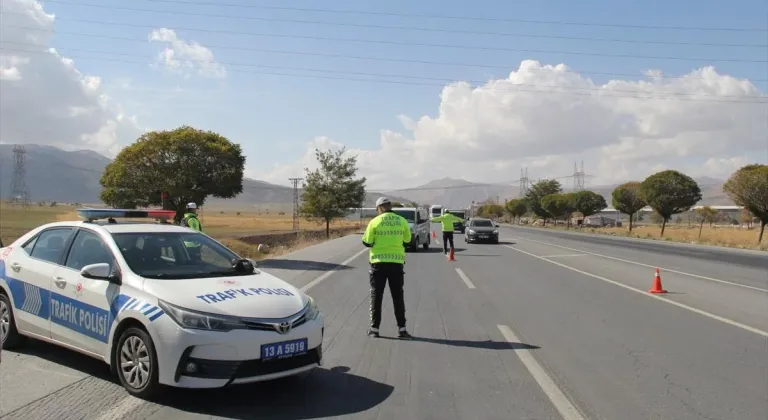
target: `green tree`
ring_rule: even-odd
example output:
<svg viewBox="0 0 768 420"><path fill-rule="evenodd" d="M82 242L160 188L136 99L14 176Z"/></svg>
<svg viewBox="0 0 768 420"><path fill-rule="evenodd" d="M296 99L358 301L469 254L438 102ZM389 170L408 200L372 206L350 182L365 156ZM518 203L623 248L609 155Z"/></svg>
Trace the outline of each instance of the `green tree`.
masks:
<svg viewBox="0 0 768 420"><path fill-rule="evenodd" d="M584 218L591 216L601 211L607 207L607 204L603 196L592 191L585 190L574 193L572 197L574 211L581 213Z"/></svg>
<svg viewBox="0 0 768 420"><path fill-rule="evenodd" d="M349 208L361 208L365 199L365 188L366 178L356 178L357 172L357 156L351 156L345 157L346 147L336 151L322 151L316 149L315 153L320 168L310 171L307 167L304 185L303 200L301 211L305 216L318 218L324 220L326 225L326 238L330 238L330 224L333 220L346 216Z"/></svg>
<svg viewBox="0 0 768 420"><path fill-rule="evenodd" d="M503 206L493 203L488 203L482 204L478 210L478 216L488 218L498 218L503 216L505 211Z"/></svg>
<svg viewBox="0 0 768 420"><path fill-rule="evenodd" d="M543 179L531 185L525 195L524 200L528 209L536 215L542 218L546 224L546 220L550 215L543 207L541 203L542 198L547 195L561 193L562 189L561 185L557 180L551 179Z"/></svg>
<svg viewBox="0 0 768 420"><path fill-rule="evenodd" d="M188 126L183 126L173 130L147 132L131 145L123 149L105 169L101 179L102 190L101 199L107 206L133 208L164 204L166 209L177 210L176 221L181 220L187 203L194 202L201 207L209 196L226 199L233 198L242 192L243 173L246 160L239 145L214 132L198 130ZM163 204L161 192L166 192L168 197Z"/></svg>
<svg viewBox="0 0 768 420"><path fill-rule="evenodd" d="M527 207L525 201L522 199L512 199L506 202L505 208L506 212L510 214L513 218L513 222L516 218L518 220L528 212Z"/></svg>
<svg viewBox="0 0 768 420"><path fill-rule="evenodd" d="M758 244L762 241L764 234L765 228L768 223L768 165L752 164L743 167L733 173L723 187L724 192L738 205L743 207L760 220L761 225L758 237Z"/></svg>
<svg viewBox="0 0 768 420"><path fill-rule="evenodd" d="M557 220L561 219L567 216L572 208L572 197L567 194L557 193L549 194L541 198L540 203L543 210L547 212L547 216Z"/></svg>
<svg viewBox="0 0 768 420"><path fill-rule="evenodd" d="M415 202L410 202L408 207L419 208L419 204Z"/></svg>
<svg viewBox="0 0 768 420"><path fill-rule="evenodd" d="M692 178L680 172L673 170L665 170L652 175L645 179L640 185L639 193L643 200L663 218L660 236L663 236L667 221L674 215L688 211L703 197L699 186Z"/></svg>
<svg viewBox="0 0 768 420"><path fill-rule="evenodd" d="M646 206L646 202L642 198L639 192L641 183L637 182L628 182L618 186L612 193L612 204L615 209L622 213L629 215L629 231L631 232L633 228L633 221L642 219L641 215L637 213Z"/></svg>
<svg viewBox="0 0 768 420"><path fill-rule="evenodd" d="M710 225L717 220L718 215L718 211L709 206L703 206L695 210L696 216L700 224L700 228L699 230L698 237L700 240L702 232L704 223L710 223Z"/></svg>

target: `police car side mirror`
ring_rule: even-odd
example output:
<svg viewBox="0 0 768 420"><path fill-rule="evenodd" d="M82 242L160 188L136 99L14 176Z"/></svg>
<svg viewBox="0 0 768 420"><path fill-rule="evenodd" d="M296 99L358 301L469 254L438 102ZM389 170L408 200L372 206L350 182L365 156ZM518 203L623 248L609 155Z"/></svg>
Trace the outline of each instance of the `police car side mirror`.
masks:
<svg viewBox="0 0 768 420"><path fill-rule="evenodd" d="M90 279L107 280L111 278L111 268L109 264L105 263L98 263L94 264L88 265L82 268L80 272L81 276Z"/></svg>

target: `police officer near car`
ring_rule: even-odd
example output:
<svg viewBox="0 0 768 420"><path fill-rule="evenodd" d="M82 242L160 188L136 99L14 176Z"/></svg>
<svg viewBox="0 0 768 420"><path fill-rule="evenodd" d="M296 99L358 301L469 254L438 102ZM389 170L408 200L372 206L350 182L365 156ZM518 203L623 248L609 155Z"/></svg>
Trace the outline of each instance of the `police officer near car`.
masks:
<svg viewBox="0 0 768 420"><path fill-rule="evenodd" d="M187 227L198 232L202 232L202 225L197 216L197 204L194 202L189 202L186 207L186 211L183 218L180 222L181 226ZM201 258L201 244L196 241L184 241L185 247L186 247L190 257L194 261L199 261Z"/></svg>
<svg viewBox="0 0 768 420"><path fill-rule="evenodd" d="M379 329L381 321L381 313L384 291L388 281L398 328L398 337L402 339L412 339L406 328L404 293L404 280L405 246L411 242L411 230L406 219L392 211L392 204L388 198L382 197L375 201L378 215L369 222L362 238L363 245L370 248L369 256L370 270L370 327L366 333L371 337L379 337Z"/></svg>
<svg viewBox="0 0 768 420"><path fill-rule="evenodd" d="M465 220L456 216L449 212L447 212L437 217L431 218L431 222L436 223L441 223L444 254L448 255L449 251L449 242L450 244L450 249L454 249L454 222L465 222Z"/></svg>

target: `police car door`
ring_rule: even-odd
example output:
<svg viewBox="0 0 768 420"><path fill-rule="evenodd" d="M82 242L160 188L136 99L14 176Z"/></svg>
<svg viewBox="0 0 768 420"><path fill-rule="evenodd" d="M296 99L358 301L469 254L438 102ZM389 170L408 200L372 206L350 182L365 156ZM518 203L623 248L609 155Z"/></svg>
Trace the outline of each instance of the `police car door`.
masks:
<svg viewBox="0 0 768 420"><path fill-rule="evenodd" d="M58 265L61 261L64 249L73 230L70 226L43 230L18 248L11 249L10 253L0 263L0 274L5 279L13 298L14 315L19 329L34 334L50 338L49 304L50 284Z"/></svg>
<svg viewBox="0 0 768 420"><path fill-rule="evenodd" d="M82 277L80 271L83 267L94 264L108 263L113 272L116 267L114 255L99 234L88 229L79 228L73 240L63 264L55 274L51 288L51 338L100 356L107 354L106 349L113 317L110 312L110 304L119 292L119 286L106 279L94 279Z"/></svg>

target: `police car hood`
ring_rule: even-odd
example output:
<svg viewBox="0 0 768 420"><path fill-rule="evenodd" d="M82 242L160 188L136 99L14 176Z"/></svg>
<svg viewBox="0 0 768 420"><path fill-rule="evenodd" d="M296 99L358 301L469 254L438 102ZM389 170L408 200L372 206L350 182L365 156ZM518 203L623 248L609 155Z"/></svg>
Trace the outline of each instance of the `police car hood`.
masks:
<svg viewBox="0 0 768 420"><path fill-rule="evenodd" d="M302 310L307 303L307 296L294 287L276 277L259 270L256 274L245 276L193 279L169 280L145 279L144 289L160 299L185 309L216 314L260 318L282 318L290 316Z"/></svg>

